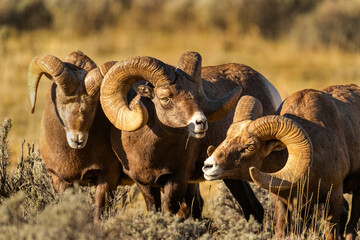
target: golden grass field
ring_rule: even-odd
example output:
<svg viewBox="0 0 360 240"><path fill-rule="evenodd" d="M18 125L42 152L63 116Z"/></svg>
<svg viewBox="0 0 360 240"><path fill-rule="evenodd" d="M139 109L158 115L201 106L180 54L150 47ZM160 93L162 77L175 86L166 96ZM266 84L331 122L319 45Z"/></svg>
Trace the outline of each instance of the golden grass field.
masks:
<svg viewBox="0 0 360 240"><path fill-rule="evenodd" d="M30 104L27 89L27 67L33 57L44 54L51 54L63 59L72 51L81 50L99 64L109 60L120 60L139 55L146 55L155 57L165 62L176 65L179 57L184 52L190 50L199 52L203 58L203 66L233 62L242 63L250 66L261 73L271 81L278 90L283 98L295 91L306 88L321 89L331 84L360 83L360 53L344 52L334 47L330 48L310 49L302 48L286 38L276 41L265 40L255 33L245 36L226 34L214 31L204 32L176 32L172 34L136 29L123 30L112 28L84 37L66 35L48 31L40 30L33 32L26 32L1 41L0 48L1 59L0 64L1 79L0 98L0 119L7 117L13 119L14 125L10 138L11 147L15 158L20 148L20 141L24 139L37 143L39 139L39 129L43 107L43 101L50 81L45 77L41 79L38 95L38 100L35 113L30 114Z"/></svg>
<svg viewBox="0 0 360 240"><path fill-rule="evenodd" d="M191 50L199 52L203 58L203 65L213 65L231 62L236 62L248 65L261 73L271 81L280 93L283 99L293 92L305 88L321 89L332 84L356 83L360 85L360 54L345 52L335 48L325 49L304 49L289 40L270 41L265 40L255 33L244 36L236 36L228 35L217 32L193 32L168 34L163 32L156 33L149 31L136 29L124 30L113 28L85 37L73 37L43 30L20 34L3 41L0 49L2 57L0 64L1 79L0 98L0 119L7 117L13 119L13 126L9 139L12 152L11 159L14 163L19 156L22 139L31 142L35 141L35 147L38 147L40 125L45 95L50 82L46 77L42 77L39 88L36 110L34 114L30 114L30 103L27 91L27 67L33 57L44 54L52 54L63 60L70 51L80 50L89 56L98 64L110 60L120 60L139 55L146 55L155 57L165 62L176 65L179 57L185 51ZM214 183L202 183L202 193L205 198L209 195L214 195L216 188ZM137 203L144 208L143 201Z"/></svg>
<svg viewBox="0 0 360 240"><path fill-rule="evenodd" d="M180 28L171 30L167 29L142 27L137 24L132 24L131 20L124 27L119 23L85 35L53 29L44 29L28 31L15 31L3 38L0 30L0 84L0 121L10 117L14 122L8 139L12 154L10 158L11 162L15 163L21 154L21 141L34 142L38 149L40 125L45 95L50 82L44 75L40 83L35 114L31 114L29 97L27 90L27 68L32 58L38 55L51 54L63 60L73 50L81 50L98 64L111 60L122 60L134 56L143 55L152 56L170 64L176 65L181 54L186 51L198 51L202 56L204 66L234 62L248 65L264 75L278 90L283 99L295 91L306 88L321 89L333 84L360 83L360 51L346 51L336 46L330 45L326 46L308 47L302 45L291 36L286 36L274 39L264 38L256 27L244 34L234 31L221 31L217 29ZM201 191L205 201L204 216L214 218L214 198L219 192L216 182L201 183ZM144 201L131 201L128 207L145 210ZM138 200L143 197L139 195Z"/></svg>

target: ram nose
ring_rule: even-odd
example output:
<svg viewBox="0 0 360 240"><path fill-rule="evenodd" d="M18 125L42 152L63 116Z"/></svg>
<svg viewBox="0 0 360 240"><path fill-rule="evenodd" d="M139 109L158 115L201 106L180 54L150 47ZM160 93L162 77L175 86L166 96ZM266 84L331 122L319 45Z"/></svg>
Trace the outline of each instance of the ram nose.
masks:
<svg viewBox="0 0 360 240"><path fill-rule="evenodd" d="M70 147L74 149L80 149L84 148L87 142L88 137L88 133L84 132L72 131L68 131L67 134L67 140Z"/></svg>
<svg viewBox="0 0 360 240"><path fill-rule="evenodd" d="M208 128L208 124L207 119L203 113L198 113L194 115L190 122L188 126L189 131L192 137L197 138L203 138L206 134L206 132Z"/></svg>
<svg viewBox="0 0 360 240"><path fill-rule="evenodd" d="M209 156L211 157L207 158L202 169L204 173L204 176L206 180L215 180L220 178L221 174L221 170L219 167L219 165L215 160L213 156Z"/></svg>

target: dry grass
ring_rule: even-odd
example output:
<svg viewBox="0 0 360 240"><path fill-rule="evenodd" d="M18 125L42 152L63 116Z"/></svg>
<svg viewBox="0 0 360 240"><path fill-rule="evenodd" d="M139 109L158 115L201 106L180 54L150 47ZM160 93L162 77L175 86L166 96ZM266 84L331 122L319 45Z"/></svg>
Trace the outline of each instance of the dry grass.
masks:
<svg viewBox="0 0 360 240"><path fill-rule="evenodd" d="M175 66L182 52L190 50L197 51L203 56L203 65L213 65L231 62L243 63L252 67L270 80L284 98L293 92L305 88L321 89L331 84L360 83L360 58L358 40L358 0L352 2L352 8L339 1L316 0L301 1L301 11L293 7L300 2L296 0L287 1L287 5L278 0L252 1L254 8L247 5L249 0L233 1L229 0L221 1L212 0L204 1L180 0L145 0L128 1L124 0L103 0L102 3L111 4L111 9L95 4L89 6L89 0L77 0L78 7L66 11L73 1L67 0L5 0L0 3L0 70L1 74L0 103L0 120L8 117L12 119L14 127L2 144L3 148L1 158L16 167L18 157L22 155L23 140L36 143L29 157L38 164L41 159L35 154L38 147L40 125L45 95L50 81L44 77L39 85L38 100L35 114L30 115L30 105L27 90L27 67L32 57L43 54L51 54L63 59L73 50L81 50L99 64L109 60L119 60L138 55L150 55ZM125 209L110 208L104 229L98 233L97 228L91 225L87 214L89 198L75 192L70 192L68 198L63 201L63 205L50 206L48 211L42 211L51 202L57 201L49 189L39 202L29 201L37 191L27 182L28 192L15 194L15 190L3 189L1 195L8 204L4 204L0 209L4 217L0 221L10 221L8 226L0 227L0 231L17 234L6 239L25 239L25 232L16 233L19 226L24 226L27 232L37 224L46 224L46 219L58 214L54 221L63 222L62 228L76 228L75 232L65 232L62 238L93 239L131 237L139 236L141 229L132 226L125 228L133 220L145 228L149 223L147 219L143 219L145 208L142 197L134 193L127 196L126 200L119 195L116 201L124 205ZM273 212L268 194L256 187L256 191L267 212L264 230L260 229L254 222L246 223L233 200L224 189L216 183L203 183L200 187L205 200L204 216L210 220L200 223L192 222L182 223L170 238L180 238L176 233L189 231L202 239L230 239L241 234L244 238L259 239L272 237L274 225ZM41 9L45 10L54 5L61 6L48 12L53 18L51 24L39 24L39 18L31 18L32 22L27 21L28 26L20 25L26 21L15 21L16 28L8 27L6 17L18 16L19 20L29 12L40 13L31 9L31 2L46 3ZM155 215L149 217L162 222L163 226L170 226L174 216ZM40 177L33 186L44 186L47 180L38 173L27 172L29 182L36 174ZM19 206L40 206L26 216ZM58 234L57 232L47 233L38 228L34 228L39 234L33 232L34 239L41 239L40 234ZM68 201L77 201L79 210L63 210L72 204ZM15 219L12 223L6 216L16 216L20 214L20 221ZM157 230L149 230L148 237L155 236ZM106 12L106 18L99 21L99 14ZM347 25L346 29L334 23L339 23ZM0 176L5 183L9 176ZM309 233L307 237L316 239L316 232L314 236ZM83 226L83 230L78 230L74 225ZM270 5L278 11L268 11ZM119 236L118 232L123 230L125 235ZM114 226L122 221L126 225ZM353 33L353 39L349 38L349 32ZM46 12L42 12L42 17L47 17ZM73 218L78 218L78 222L72 222ZM90 26L90 32L83 31ZM327 41L329 36L337 36ZM88 25L94 22L101 25ZM326 16L334 16L331 20Z"/></svg>
<svg viewBox="0 0 360 240"><path fill-rule="evenodd" d="M94 188L80 188L76 186L72 189L68 189L62 197L58 197L51 184L51 179L44 167L42 160L33 145L28 144L21 155L15 169L8 169L10 152L8 148L7 136L11 127L11 120L7 119L0 126L0 221L0 238L7 239L107 239L224 239L274 239L274 227L276 222L269 192L252 185L256 195L263 205L265 210L265 214L263 226L259 225L252 217L248 223L244 217L241 209L224 184L220 181L202 186L202 191L205 203L202 221L189 219L185 220L173 215L157 213L146 213L144 204L136 187L118 187L113 198L104 213L101 225L93 225L91 215L94 208ZM286 239L318 239L323 238L325 221L327 214L323 207L316 206L314 210L304 222L300 217L301 210L308 207L306 201L295 206L292 221L292 226ZM303 181L299 188L299 195L305 194L307 181ZM306 227L306 221L310 227ZM358 229L360 234L360 225Z"/></svg>

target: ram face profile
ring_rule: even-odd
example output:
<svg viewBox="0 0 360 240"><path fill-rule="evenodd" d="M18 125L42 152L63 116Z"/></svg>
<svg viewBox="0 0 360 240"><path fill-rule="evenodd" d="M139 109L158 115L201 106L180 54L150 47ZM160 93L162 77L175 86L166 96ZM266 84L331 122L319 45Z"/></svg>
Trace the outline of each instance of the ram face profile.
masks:
<svg viewBox="0 0 360 240"><path fill-rule="evenodd" d="M138 85L136 90L141 96L152 100L155 107L157 116L161 123L171 128L181 129L188 133L195 138L204 138L208 127L207 118L215 121L223 117L237 101L241 93L241 87L236 88L224 97L217 101L212 101L207 98L202 87L202 81L200 76L201 70L201 58L199 54L192 53L184 55L177 68L166 64L154 58L148 57L136 57L118 63L113 67L104 80L101 89L101 103L105 113L111 122L119 129L126 131L135 131L141 128L147 123L149 116L147 109L139 99L134 99L130 110L127 98L127 94L131 86L135 83L145 81L149 84L142 84Z"/></svg>
<svg viewBox="0 0 360 240"><path fill-rule="evenodd" d="M298 180L302 177L308 178L308 189L305 190L303 203L309 201L310 204L325 203L330 193L329 212L330 220L326 225L326 238L331 239L343 233L346 219L343 209L343 193L353 193L351 217L347 227L346 234L347 239L353 239L356 235L355 228L360 216L360 161L360 136L359 132L360 124L360 88L355 85L340 85L326 88L322 91L308 90L299 91L289 96L278 110L279 115L261 117L262 107L258 100L249 96L242 97L238 104L237 109L247 109L247 111L237 111L234 116L233 123L229 129L225 140L215 149L210 157L205 161L203 169L205 178L209 180L228 178L243 179L253 181L261 187L273 191L277 219L276 234L280 237L284 236L285 232L286 209L291 209L292 200L296 197ZM311 195L319 197L314 197L310 199Z"/></svg>
<svg viewBox="0 0 360 240"><path fill-rule="evenodd" d="M188 206L191 206L192 197L188 195L198 196L198 185L187 186L187 181L194 167L194 140L189 140L189 145L185 146L186 139L190 137L197 139L204 137L208 128L208 116L215 120L226 114L239 98L242 88L236 88L230 93L217 101L210 101L204 93L200 76L201 68L201 58L199 54L191 53L183 55L177 68L150 57L135 57L115 64L105 77L101 87L101 96L100 100L105 114L115 127L123 131L113 131L112 138L113 148L124 165L124 171L137 183L145 198L149 210L160 209L160 194L159 189L160 185L164 185L164 202L163 207L164 211L178 212L179 204L184 198L188 198ZM199 217L202 206L202 199L196 198L194 216ZM128 103L128 93L131 86L135 86L138 95ZM155 185L156 191L152 190Z"/></svg>
<svg viewBox="0 0 360 240"><path fill-rule="evenodd" d="M30 62L28 74L28 84L33 114L35 108L38 85L43 74L52 81L47 92L43 116L40 129L40 152L46 167L52 177L55 190L60 194L77 180L82 185L96 185L95 203L96 207L94 220L97 221L100 217L101 211L105 204L105 195L115 189L122 175L121 165L111 148L110 139L110 128L111 124L106 118L100 106L99 98L100 94L100 85L105 74L115 62L107 62L98 67L93 61L81 52L77 51L70 54L64 62L53 55L37 56Z"/></svg>
<svg viewBox="0 0 360 240"><path fill-rule="evenodd" d="M196 195L191 189L198 189L197 185L186 185L190 182L197 182L202 179L202 167L208 144L219 144L225 137L227 127L230 126L233 107L238 100L242 90L261 98L266 107L266 114L274 113L280 97L275 88L260 74L248 67L240 64L227 64L211 67L202 67L200 54L193 52L186 52L181 56L177 68L150 57L136 57L117 63L106 75L102 84L100 101L106 115L116 128L112 130L112 145L123 165L124 172L132 178L138 185L145 198L148 210L162 209L166 211L177 212L181 200L186 196L188 206L193 206L192 211L198 218L201 214L202 200L198 198L193 203L188 191ZM230 185L243 187L241 191L233 188L236 193L236 197L242 206L247 217L252 213L261 222L263 215L263 209L247 183L240 181L232 181ZM129 98L128 90L134 85L138 94L134 98ZM160 204L160 187L164 187L164 198Z"/></svg>

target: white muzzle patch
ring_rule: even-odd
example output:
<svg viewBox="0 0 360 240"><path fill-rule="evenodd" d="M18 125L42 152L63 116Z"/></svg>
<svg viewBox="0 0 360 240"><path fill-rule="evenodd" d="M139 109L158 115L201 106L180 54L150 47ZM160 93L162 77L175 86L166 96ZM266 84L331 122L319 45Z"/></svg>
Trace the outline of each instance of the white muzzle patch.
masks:
<svg viewBox="0 0 360 240"><path fill-rule="evenodd" d="M214 180L220 179L222 171L212 155L205 160L204 165L202 169L204 173L204 178L209 181Z"/></svg>
<svg viewBox="0 0 360 240"><path fill-rule="evenodd" d="M206 133L206 132L208 129L208 124L206 116L201 112L196 112L193 116L189 122L188 127L189 132L191 137L197 138L201 138L205 137Z"/></svg>
<svg viewBox="0 0 360 240"><path fill-rule="evenodd" d="M85 147L88 139L88 134L87 132L71 131L67 131L66 133L67 141L70 147L74 149L81 149Z"/></svg>

